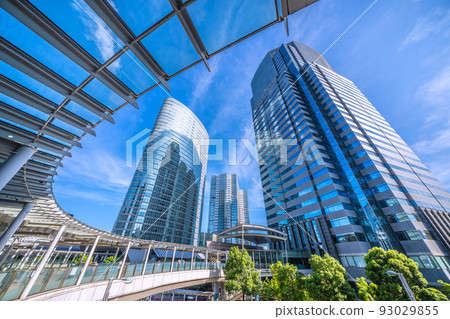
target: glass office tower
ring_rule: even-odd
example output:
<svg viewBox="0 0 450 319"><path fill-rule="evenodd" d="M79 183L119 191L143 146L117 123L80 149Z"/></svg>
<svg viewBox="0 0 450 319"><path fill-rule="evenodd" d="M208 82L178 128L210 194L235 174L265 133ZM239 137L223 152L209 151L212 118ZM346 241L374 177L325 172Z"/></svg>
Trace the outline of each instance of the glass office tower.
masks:
<svg viewBox="0 0 450 319"><path fill-rule="evenodd" d="M209 140L208 133L198 118L188 108L178 101L172 98L166 98L162 106L146 145L113 229L113 233L137 238L186 244L197 244L201 223L202 207L207 164L207 151Z"/></svg>
<svg viewBox="0 0 450 319"><path fill-rule="evenodd" d="M209 209L209 214L208 233L219 233L226 229L242 224L250 224L247 191L239 189L238 180L236 174L220 174L211 176L210 202Z"/></svg>
<svg viewBox="0 0 450 319"><path fill-rule="evenodd" d="M423 272L431 281L448 276L450 243L449 228L450 195L447 191L352 82L336 73L316 51L300 43L292 42L266 54L252 81L252 110L268 226L285 232L288 236L287 249L303 252L305 256L328 252L356 275L362 275L364 264L363 256L371 247L378 246L388 249L395 249L406 254L417 262ZM278 243L274 248L283 249Z"/></svg>

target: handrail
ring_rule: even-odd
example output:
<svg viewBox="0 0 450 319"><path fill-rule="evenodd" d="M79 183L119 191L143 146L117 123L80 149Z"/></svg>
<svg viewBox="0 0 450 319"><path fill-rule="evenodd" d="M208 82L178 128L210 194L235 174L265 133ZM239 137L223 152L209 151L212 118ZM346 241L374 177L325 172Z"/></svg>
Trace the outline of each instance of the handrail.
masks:
<svg viewBox="0 0 450 319"><path fill-rule="evenodd" d="M82 265L72 265L62 268L47 267L43 269L31 290L29 295L33 295L61 288L75 285L81 273ZM89 283L107 280L111 278L132 277L142 275L143 263L125 264L122 274L118 276L120 263L112 264L101 264L88 267L82 279L81 284ZM0 271L0 299L1 301L18 299L30 279L33 270L26 269L20 270ZM147 264L143 274L145 275L170 272L170 262L153 262ZM223 268L225 264L198 262L194 262L192 270L211 269L218 269ZM191 262L182 262L175 263L172 272L191 270L191 266Z"/></svg>

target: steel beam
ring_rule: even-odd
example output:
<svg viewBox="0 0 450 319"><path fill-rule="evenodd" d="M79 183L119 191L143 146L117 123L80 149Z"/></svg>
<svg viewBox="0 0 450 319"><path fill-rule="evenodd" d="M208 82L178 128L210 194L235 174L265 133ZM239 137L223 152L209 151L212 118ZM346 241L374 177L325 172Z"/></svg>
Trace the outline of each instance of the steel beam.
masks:
<svg viewBox="0 0 450 319"><path fill-rule="evenodd" d="M136 37L135 35L121 18L114 8L105 0L84 0L111 29L126 46L146 67L160 82L166 89L170 91L169 85L166 80L167 76L164 71L146 49L140 42L135 42L131 44Z"/></svg>
<svg viewBox="0 0 450 319"><path fill-rule="evenodd" d="M207 67L208 71L210 71L209 65L207 61L208 57L208 53L202 41L200 36L193 23L187 10L183 8L183 4L181 0L169 0L170 3L175 11L178 18L186 32L189 38L195 49Z"/></svg>
<svg viewBox="0 0 450 319"><path fill-rule="evenodd" d="M91 249L87 258L87 260L82 269L79 276L78 277L75 285L78 286L81 284L83 278L87 268L89 266L90 260L94 252L99 240L100 236L98 234Z"/></svg>
<svg viewBox="0 0 450 319"><path fill-rule="evenodd" d="M93 125L90 122L63 108L59 109L58 105L36 93L28 89L0 74L0 92L10 97L34 108L44 113L62 121L78 129L95 136L92 129L88 128L88 125Z"/></svg>
<svg viewBox="0 0 450 319"><path fill-rule="evenodd" d="M0 59L20 71L26 74L39 82L78 104L98 116L114 124L114 120L110 114L111 110L91 96L81 90L77 90L77 87L61 76L36 60L6 40L2 37L0 37Z"/></svg>
<svg viewBox="0 0 450 319"><path fill-rule="evenodd" d="M55 237L41 260L28 281L25 287L20 296L20 300L24 300L27 297L45 265L52 254L55 248L55 247L64 231L66 227L66 225L62 225L59 229Z"/></svg>
<svg viewBox="0 0 450 319"><path fill-rule="evenodd" d="M43 130L40 129L45 125L45 121L42 120L29 114L0 101L0 117L7 120L23 126L52 137L61 141L68 144L81 148L81 144L73 139L77 138L78 140L79 137L60 128L52 124L47 124Z"/></svg>
<svg viewBox="0 0 450 319"><path fill-rule="evenodd" d="M81 46L77 43L33 5L27 1L1 0L0 6L6 11L26 26L77 64L95 78L101 82L132 105L137 107L136 101L132 98L134 95L133 91L129 88L108 70L101 68L101 64Z"/></svg>

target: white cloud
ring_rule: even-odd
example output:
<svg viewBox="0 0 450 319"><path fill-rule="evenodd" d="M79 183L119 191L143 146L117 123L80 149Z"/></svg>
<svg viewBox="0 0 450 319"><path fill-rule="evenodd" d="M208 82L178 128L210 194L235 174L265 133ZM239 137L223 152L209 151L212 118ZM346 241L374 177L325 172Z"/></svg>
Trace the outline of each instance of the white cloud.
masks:
<svg viewBox="0 0 450 319"><path fill-rule="evenodd" d="M71 6L78 12L82 22L86 27L88 32L85 35L86 39L95 43L99 50L102 57L105 61L115 54L115 53L120 47L118 43L119 41L112 31L110 31L108 27L94 12L85 2L74 1ZM117 60L108 67L112 71L117 71L121 68L121 64L119 60Z"/></svg>
<svg viewBox="0 0 450 319"><path fill-rule="evenodd" d="M439 34L440 38L450 35L450 10L442 10L442 8L437 8L427 15L418 18L414 27L406 37L400 47L402 49L406 48L407 46L424 40L433 35Z"/></svg>
<svg viewBox="0 0 450 319"><path fill-rule="evenodd" d="M215 59L209 60L211 72L207 72L203 69L196 72L193 76L193 81L195 84L192 94L191 101L189 105L191 109L195 109L195 107L198 101L201 100L208 91L216 76L220 68L220 63L221 57L216 55Z"/></svg>

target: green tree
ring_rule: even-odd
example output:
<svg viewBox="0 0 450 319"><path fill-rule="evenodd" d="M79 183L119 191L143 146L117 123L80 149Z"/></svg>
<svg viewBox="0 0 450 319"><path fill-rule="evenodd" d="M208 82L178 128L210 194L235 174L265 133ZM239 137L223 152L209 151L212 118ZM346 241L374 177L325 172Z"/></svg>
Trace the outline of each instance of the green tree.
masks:
<svg viewBox="0 0 450 319"><path fill-rule="evenodd" d="M366 264L366 277L377 286L374 298L381 301L387 300L388 301L409 300L409 299L398 277L386 274L387 269L403 274L408 284L415 295L417 295L420 290L425 288L429 284L418 269L418 264L409 258L395 250L391 250L385 251L378 247L373 247L364 257Z"/></svg>
<svg viewBox="0 0 450 319"><path fill-rule="evenodd" d="M255 269L254 264L245 248L241 252L237 246L231 248L224 270L226 279L225 288L228 292L237 291L241 291L245 295L254 295L259 293L261 289L261 283L258 272Z"/></svg>
<svg viewBox="0 0 450 319"><path fill-rule="evenodd" d="M106 258L103 262L104 263L114 263L120 261L120 259L118 258L114 259L114 256L110 256Z"/></svg>
<svg viewBox="0 0 450 319"><path fill-rule="evenodd" d="M292 301L309 300L305 282L305 278L303 274L297 270L297 268L293 265L287 264L283 265L279 260L277 263L270 266L272 277L272 279L266 279L263 284L263 295L268 298L285 301Z"/></svg>
<svg viewBox="0 0 450 319"><path fill-rule="evenodd" d="M326 254L322 257L313 255L310 259L311 268L313 272L313 275L309 275L306 279L306 286L308 289L309 296L314 300L321 301L335 301L356 300L356 293L347 280L347 275L343 266L334 258Z"/></svg>
<svg viewBox="0 0 450 319"><path fill-rule="evenodd" d="M450 284L448 283L443 282L442 280L438 280L437 282L444 285L444 287L443 288L445 292L449 295L450 295Z"/></svg>
<svg viewBox="0 0 450 319"><path fill-rule="evenodd" d="M357 278L356 283L356 284L358 288L358 294L359 298L363 301L373 301L375 300L374 296L376 295L377 286L375 284L371 283L367 283L364 277L360 277L362 278Z"/></svg>
<svg viewBox="0 0 450 319"><path fill-rule="evenodd" d="M436 289L432 288L423 288L422 290L421 288L417 294L417 299L421 300L422 301L449 301L449 300L443 293Z"/></svg>
<svg viewBox="0 0 450 319"><path fill-rule="evenodd" d="M75 258L72 262L74 264L78 264L80 262L82 254L81 256L81 254ZM83 258L83 261L81 262L85 263L87 260L88 256L86 254ZM90 262L94 261L93 260L93 257L91 257Z"/></svg>

